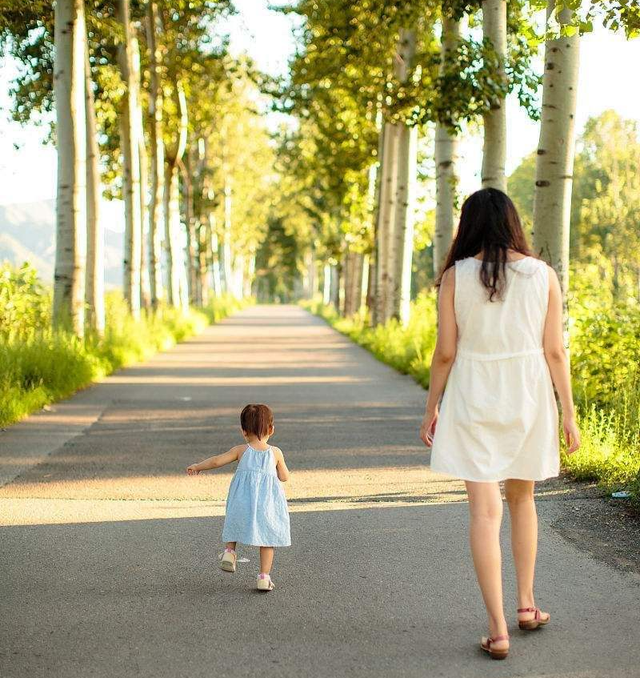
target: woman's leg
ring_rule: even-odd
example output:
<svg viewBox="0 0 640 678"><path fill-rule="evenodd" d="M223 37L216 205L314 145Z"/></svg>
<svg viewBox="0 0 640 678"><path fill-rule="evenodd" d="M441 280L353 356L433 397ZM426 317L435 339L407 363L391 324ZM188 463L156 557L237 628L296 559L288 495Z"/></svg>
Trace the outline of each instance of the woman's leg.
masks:
<svg viewBox="0 0 640 678"><path fill-rule="evenodd" d="M260 573L269 574L271 570L272 565L274 556L274 547L260 547Z"/></svg>
<svg viewBox="0 0 640 678"><path fill-rule="evenodd" d="M469 500L470 514L470 541L473 560L478 580L489 618L489 630L491 637L507 634L507 627L503 607L500 538L500 528L503 510L502 499L498 483L467 482L466 483ZM506 647L508 641L502 641L496 644L497 648Z"/></svg>
<svg viewBox="0 0 640 678"><path fill-rule="evenodd" d="M225 545L225 547L231 549L235 551L236 549L236 542L227 542Z"/></svg>
<svg viewBox="0 0 640 678"><path fill-rule="evenodd" d="M511 539L517 579L518 608L527 608L535 606L534 594L533 589L537 548L538 530L537 515L534 498L534 481L512 479L505 481L505 497L508 503L511 522ZM522 620L533 619L535 613L523 613L518 616Z"/></svg>

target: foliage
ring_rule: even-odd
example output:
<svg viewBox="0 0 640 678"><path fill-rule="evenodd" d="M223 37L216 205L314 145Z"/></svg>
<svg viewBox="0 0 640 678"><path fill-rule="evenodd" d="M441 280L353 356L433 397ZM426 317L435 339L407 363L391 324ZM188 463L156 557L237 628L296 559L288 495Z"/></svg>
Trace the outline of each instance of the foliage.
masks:
<svg viewBox="0 0 640 678"><path fill-rule="evenodd" d="M154 314L147 313L138 321L133 320L120 293L110 293L107 297L107 327L103 337L90 335L83 340L64 332L55 332L49 329L50 294L37 279L33 269L26 266L16 271L4 265L0 277L0 426L5 426L50 403L64 398L121 367L146 359L159 350L166 350L176 343L201 331L209 322L216 322L240 307L240 302L230 298L215 299L207 308L183 313L177 309L163 308ZM16 320L15 326L9 323L12 319Z"/></svg>
<svg viewBox="0 0 640 678"><path fill-rule="evenodd" d="M17 269L10 265L5 263L0 265L0 342L18 341L33 334L34 329L43 330L50 325L51 291L38 279L36 270L27 263Z"/></svg>
<svg viewBox="0 0 640 678"><path fill-rule="evenodd" d="M639 360L640 306L625 304L610 305L587 272L573 275L572 299L571 354L573 385L583 443L581 449L570 457L562 455L564 468L577 479L596 481L607 491L626 489L631 491L635 501L640 503L640 364ZM412 375L423 387L428 388L430 362L436 339L436 302L435 293L421 293L412 304L411 321L405 329L394 320L374 328L369 328L366 316L361 314L350 318L341 318L331 306L327 307L318 301L302 304L311 311L323 317L338 330L369 350L380 360L400 371Z"/></svg>
<svg viewBox="0 0 640 678"><path fill-rule="evenodd" d="M303 306L312 312L323 317L339 331L370 351L381 361L392 366L399 371L412 376L424 387L428 386L430 375L430 364L432 352L435 347L437 327L436 294L432 291L420 294L412 304L412 309L409 323L404 328L395 318L382 325L370 327L366 313L361 313L350 318L341 318L332 307L326 307L319 301L303 302Z"/></svg>

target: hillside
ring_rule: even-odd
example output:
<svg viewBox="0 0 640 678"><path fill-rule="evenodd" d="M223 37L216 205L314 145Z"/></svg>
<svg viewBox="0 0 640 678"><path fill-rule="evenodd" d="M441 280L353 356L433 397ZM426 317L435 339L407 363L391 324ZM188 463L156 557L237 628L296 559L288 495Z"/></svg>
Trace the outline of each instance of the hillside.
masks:
<svg viewBox="0 0 640 678"><path fill-rule="evenodd" d="M44 280L52 282L55 256L55 200L42 201L7 205L0 205L0 261L8 261L15 265L20 265L27 261L35 267ZM120 203L104 203L105 241L105 280L108 287L120 286L122 281L123 236L120 216L121 208Z"/></svg>

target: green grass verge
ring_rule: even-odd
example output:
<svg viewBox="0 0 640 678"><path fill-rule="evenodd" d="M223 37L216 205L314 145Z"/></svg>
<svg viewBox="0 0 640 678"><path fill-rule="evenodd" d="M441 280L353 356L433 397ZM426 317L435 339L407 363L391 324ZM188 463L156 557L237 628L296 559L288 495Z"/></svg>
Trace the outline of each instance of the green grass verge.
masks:
<svg viewBox="0 0 640 678"><path fill-rule="evenodd" d="M183 313L175 309L164 308L155 313L143 313L141 319L135 322L128 313L125 303L120 294L109 294L107 298L107 327L103 337L90 336L80 339L66 333L39 328L5 340L0 345L0 426L4 427L49 404L64 398L122 367L145 360L158 351L166 350L181 341L200 332L209 324L218 321L241 307L241 303L231 298L216 299L207 307Z"/></svg>
<svg viewBox="0 0 640 678"><path fill-rule="evenodd" d="M602 353L594 350L592 333L594 325L583 314L578 329L585 327L583 331L572 336L572 344L579 367L577 381L574 375L574 391L577 396L577 409L583 444L579 451L568 457L562 450L561 457L563 468L577 480L597 482L605 493L621 490L630 491L632 503L640 510L640 385L636 379L628 377L617 384L617 390L602 393L601 380L611 383L613 376L603 372ZM436 301L433 293L421 294L412 304L411 320L405 328L394 320L374 328L369 327L365 316L361 314L350 318L342 318L332 306L327 307L319 301L301 302L303 307L326 320L333 327L370 351L376 358L403 373L411 375L424 388L428 387L431 355L436 343ZM628 362L616 363L611 363L612 372L628 368ZM609 342L602 351L621 350ZM581 394L598 392L599 398L588 398ZM621 334L621 342L630 343L631 337ZM636 355L640 342L635 334ZM627 332L634 333L636 328L632 324Z"/></svg>

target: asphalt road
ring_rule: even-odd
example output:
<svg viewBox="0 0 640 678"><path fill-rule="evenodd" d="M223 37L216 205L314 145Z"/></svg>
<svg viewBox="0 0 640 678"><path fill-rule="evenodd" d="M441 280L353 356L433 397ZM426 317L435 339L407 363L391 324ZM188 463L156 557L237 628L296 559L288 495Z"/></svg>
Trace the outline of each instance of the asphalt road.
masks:
<svg viewBox="0 0 640 678"><path fill-rule="evenodd" d="M0 434L0 676L6 678L282 676L291 677L426 677L546 676L573 678L640 677L640 583L637 576L598 561L551 527L554 504L564 500L549 490L542 498L537 594L539 603L553 614L550 627L528 635L515 628L514 569L505 557L505 593L512 626L512 650L507 662L490 662L476 647L486 623L467 548L467 508L461 483L430 473L427 452L417 437L425 391L296 306L259 306L244 311L145 364L125 370ZM183 470L188 464L239 443L238 411L248 402L268 402L276 413L276 444L284 450L293 476L287 488L292 516L292 548L277 550L273 576L277 590L265 595L253 591L258 560L255 548L240 551L248 559L233 576L217 569L226 490L231 476L227 470L188 478ZM508 531L505 524L504 545L508 556Z"/></svg>

